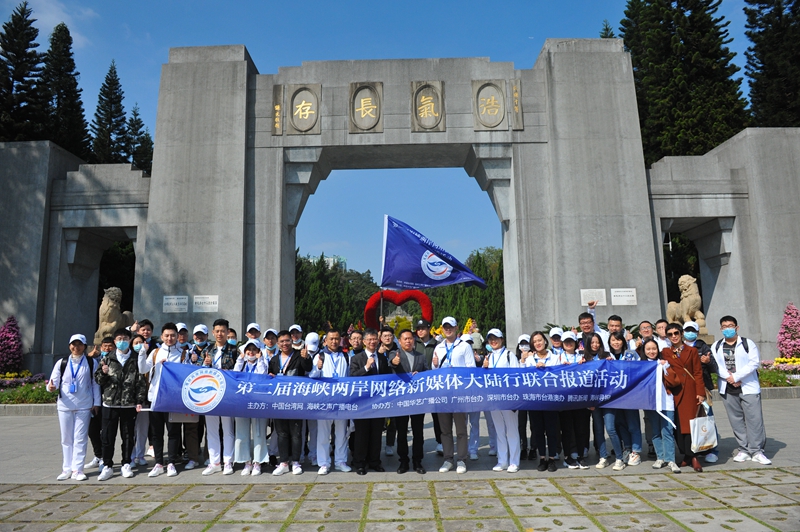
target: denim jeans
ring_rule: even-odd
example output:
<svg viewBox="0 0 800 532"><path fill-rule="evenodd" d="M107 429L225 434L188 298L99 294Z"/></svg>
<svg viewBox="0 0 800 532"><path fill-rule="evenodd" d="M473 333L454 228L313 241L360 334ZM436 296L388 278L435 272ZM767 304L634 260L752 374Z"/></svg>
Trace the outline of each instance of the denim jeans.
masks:
<svg viewBox="0 0 800 532"><path fill-rule="evenodd" d="M639 410L634 410L618 409L616 412L616 422L618 434L623 443L623 447L637 453L641 453L642 447L642 439L641 426L639 418Z"/></svg>
<svg viewBox="0 0 800 532"><path fill-rule="evenodd" d="M617 459L621 460L623 456L623 451L624 451L621 438L617 431L616 420L620 411L617 409L601 408L601 411L605 427L605 430L608 435Z"/></svg>
<svg viewBox="0 0 800 532"><path fill-rule="evenodd" d="M675 443L672 425L655 410L647 410L646 413L649 419L652 430L652 441L656 452L657 458L666 462L675 462ZM674 421L674 411L661 411L668 418Z"/></svg>
<svg viewBox="0 0 800 532"><path fill-rule="evenodd" d="M601 408L596 408L591 411L592 425L592 429L595 449L597 449L598 453L601 458L608 458L604 428L604 422L602 410Z"/></svg>

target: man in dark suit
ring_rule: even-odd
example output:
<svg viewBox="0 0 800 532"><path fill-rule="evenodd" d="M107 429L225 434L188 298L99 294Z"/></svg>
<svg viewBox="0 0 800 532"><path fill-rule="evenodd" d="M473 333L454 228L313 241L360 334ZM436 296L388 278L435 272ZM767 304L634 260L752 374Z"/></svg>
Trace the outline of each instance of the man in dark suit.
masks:
<svg viewBox="0 0 800 532"><path fill-rule="evenodd" d="M413 440L412 449L413 466L416 472L424 475L426 472L421 463L424 455L423 445L424 441L423 429L424 425L424 414L399 416L394 418L398 433L397 450L400 464L396 473L401 474L409 471L409 464L407 430L410 417ZM400 349L396 350L390 361L391 368L399 375L415 375L419 372L429 370L425 355L415 350L415 338L411 330L405 329L398 334Z"/></svg>
<svg viewBox="0 0 800 532"><path fill-rule="evenodd" d="M352 463L358 475L365 475L368 467L378 472L384 472L380 458L382 432L385 417L366 419L354 419L355 429L355 438L354 451ZM363 334L364 350L350 358L350 377L357 377L370 376L393 373L385 356L377 351L379 341L377 330L367 328Z"/></svg>

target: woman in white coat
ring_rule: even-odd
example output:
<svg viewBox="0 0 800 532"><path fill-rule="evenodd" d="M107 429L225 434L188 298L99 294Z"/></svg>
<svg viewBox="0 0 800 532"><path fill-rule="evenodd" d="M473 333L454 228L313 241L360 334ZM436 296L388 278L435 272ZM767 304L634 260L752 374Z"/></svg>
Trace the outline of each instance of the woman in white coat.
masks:
<svg viewBox="0 0 800 532"><path fill-rule="evenodd" d="M507 470L511 474L519 471L520 455L520 439L518 427L519 423L517 413L511 410L491 410L491 416L495 425L497 436L497 464L492 470L497 471ZM519 362L515 353L505 348L503 334L499 329L493 328L487 334L487 341L493 351L484 359L483 367L490 370L505 368L519 368Z"/></svg>

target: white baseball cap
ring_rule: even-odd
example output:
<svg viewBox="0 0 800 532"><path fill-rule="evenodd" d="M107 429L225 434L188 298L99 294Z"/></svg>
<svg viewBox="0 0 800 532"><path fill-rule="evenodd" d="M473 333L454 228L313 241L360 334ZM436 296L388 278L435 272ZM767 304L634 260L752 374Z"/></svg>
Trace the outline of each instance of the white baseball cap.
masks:
<svg viewBox="0 0 800 532"><path fill-rule="evenodd" d="M503 338L503 334L500 330L496 328L493 328L489 330L487 334L487 338L491 336L492 336L499 338Z"/></svg>
<svg viewBox="0 0 800 532"><path fill-rule="evenodd" d="M552 327L547 335L551 338L555 336L563 336L564 332L562 328L556 327Z"/></svg>
<svg viewBox="0 0 800 532"><path fill-rule="evenodd" d="M244 352L247 347L247 346L252 345L256 347L256 348L260 350L261 348L258 342L254 339L250 339L240 347L240 352Z"/></svg>
<svg viewBox="0 0 800 532"><path fill-rule="evenodd" d="M530 343L530 340L531 338L529 334L523 334L519 336L517 344L518 343L520 343L524 341Z"/></svg>
<svg viewBox="0 0 800 532"><path fill-rule="evenodd" d="M79 341L85 345L87 345L87 341L85 336L82 334L75 334L70 337L69 344L73 343L75 341Z"/></svg>
<svg viewBox="0 0 800 532"><path fill-rule="evenodd" d="M684 331L690 328L693 328L694 330L699 332L699 328L698 324L694 321L688 321L683 324L683 329Z"/></svg>
<svg viewBox="0 0 800 532"><path fill-rule="evenodd" d="M457 326L457 322L454 317L450 316L448 316L443 319L441 323L442 326L446 324L452 327L456 327Z"/></svg>
<svg viewBox="0 0 800 532"><path fill-rule="evenodd" d="M320 337L316 332L311 332L306 336L305 340L305 344L309 352L316 352L318 349Z"/></svg>
<svg viewBox="0 0 800 532"><path fill-rule="evenodd" d="M300 325L296 324L292 324L288 329L290 333L296 330L297 331L302 333L303 331Z"/></svg>
<svg viewBox="0 0 800 532"><path fill-rule="evenodd" d="M248 332L253 329L257 330L260 334L261 331L260 326L258 323L249 323L246 328L245 331Z"/></svg>
<svg viewBox="0 0 800 532"><path fill-rule="evenodd" d="M571 340L575 342L577 342L577 337L573 331L565 331L561 336L562 343L563 342L567 340Z"/></svg>
<svg viewBox="0 0 800 532"><path fill-rule="evenodd" d="M203 334L208 335L208 329L206 325L202 324L199 324L194 327L193 334L197 334L198 332L202 332Z"/></svg>
<svg viewBox="0 0 800 532"><path fill-rule="evenodd" d="M179 332L183 330L186 330L188 333L188 326L184 323L180 322L176 324L176 327L178 331Z"/></svg>
<svg viewBox="0 0 800 532"><path fill-rule="evenodd" d="M463 334L460 338L462 341L470 343L473 343L473 339L471 335L469 334Z"/></svg>
<svg viewBox="0 0 800 532"><path fill-rule="evenodd" d="M279 332L274 329L270 328L265 331L264 336L265 337L271 333L275 335L277 338L278 333Z"/></svg>

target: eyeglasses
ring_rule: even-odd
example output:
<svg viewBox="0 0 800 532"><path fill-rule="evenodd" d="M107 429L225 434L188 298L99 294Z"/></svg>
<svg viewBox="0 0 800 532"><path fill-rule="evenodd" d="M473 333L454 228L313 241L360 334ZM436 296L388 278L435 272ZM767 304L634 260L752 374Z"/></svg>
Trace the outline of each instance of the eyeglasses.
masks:
<svg viewBox="0 0 800 532"><path fill-rule="evenodd" d="M666 334L669 336L681 336L682 333L678 331L673 331Z"/></svg>

